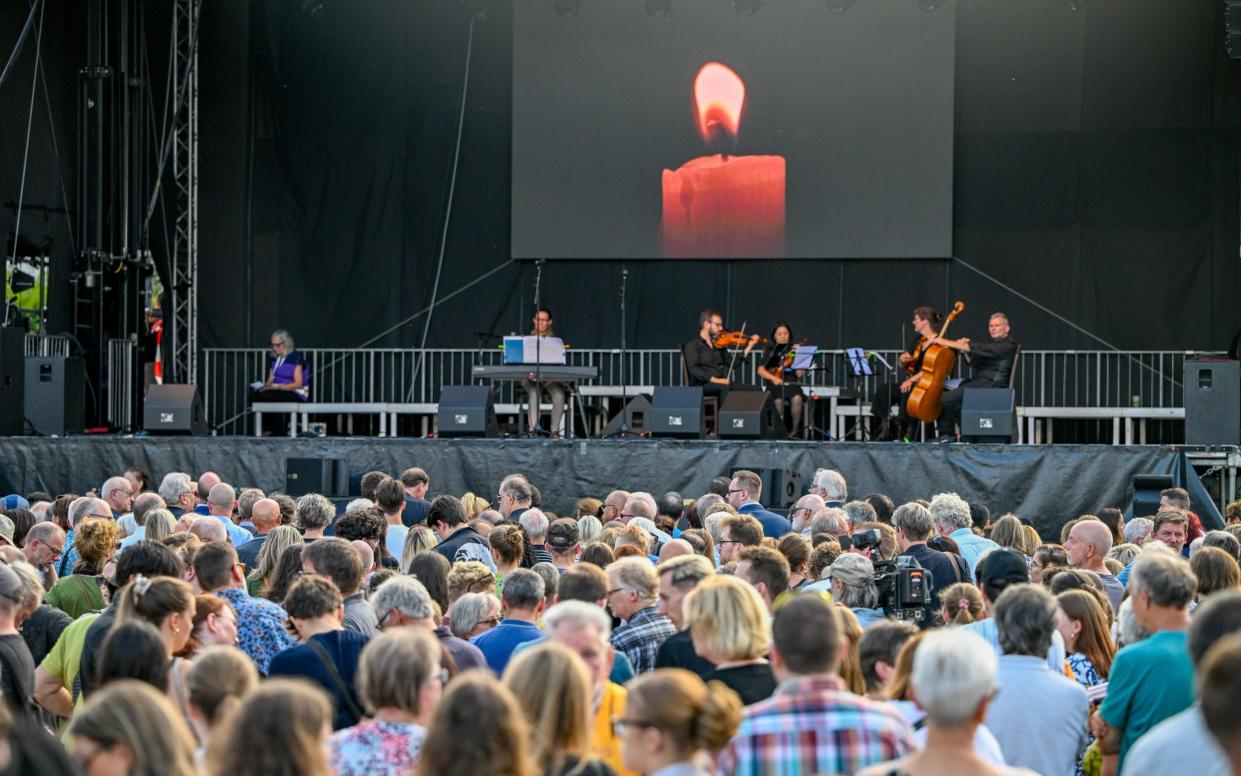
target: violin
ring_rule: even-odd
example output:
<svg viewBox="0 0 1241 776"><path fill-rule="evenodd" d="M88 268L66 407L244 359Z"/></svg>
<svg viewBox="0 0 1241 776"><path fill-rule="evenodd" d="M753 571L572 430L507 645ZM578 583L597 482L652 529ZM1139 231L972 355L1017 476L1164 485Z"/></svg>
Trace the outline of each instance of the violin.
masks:
<svg viewBox="0 0 1241 776"><path fill-rule="evenodd" d="M936 343L930 345L924 342L919 345L922 357L920 374L907 399L907 411L911 417L924 422L936 421L942 410L941 399L945 383L955 365L956 351L948 346ZM957 300L952 311L947 317L937 337L943 338L950 324L964 309L964 303Z"/></svg>
<svg viewBox="0 0 1241 776"><path fill-rule="evenodd" d="M744 347L748 345L753 335L748 335L743 331L723 331L714 339L713 343L716 348L739 347ZM769 345L770 341L760 336L756 339L758 344Z"/></svg>

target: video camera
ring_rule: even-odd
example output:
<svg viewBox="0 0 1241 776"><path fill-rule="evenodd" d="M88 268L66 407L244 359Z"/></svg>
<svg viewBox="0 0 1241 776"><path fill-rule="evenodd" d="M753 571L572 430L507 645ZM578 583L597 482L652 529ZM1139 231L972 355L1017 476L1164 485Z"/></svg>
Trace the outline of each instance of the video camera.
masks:
<svg viewBox="0 0 1241 776"><path fill-rule="evenodd" d="M873 560L875 572L874 581L880 593L880 605L886 614L899 620L911 621L923 627L929 623L932 615L930 604L931 581L928 573L913 557L897 556L892 560ZM878 549L883 536L878 528L854 532L850 537L851 546L856 550Z"/></svg>

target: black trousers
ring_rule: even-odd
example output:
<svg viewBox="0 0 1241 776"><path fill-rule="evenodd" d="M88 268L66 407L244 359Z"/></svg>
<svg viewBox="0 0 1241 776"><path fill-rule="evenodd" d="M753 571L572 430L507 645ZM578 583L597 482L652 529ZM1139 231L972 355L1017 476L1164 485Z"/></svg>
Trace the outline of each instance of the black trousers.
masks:
<svg viewBox="0 0 1241 776"><path fill-rule="evenodd" d="M877 420L881 421L890 416L892 405L896 405L898 409L897 416L901 422L908 422L912 420L907 411L907 405L908 393L901 393L899 383L889 382L878 385L872 401L872 416Z"/></svg>

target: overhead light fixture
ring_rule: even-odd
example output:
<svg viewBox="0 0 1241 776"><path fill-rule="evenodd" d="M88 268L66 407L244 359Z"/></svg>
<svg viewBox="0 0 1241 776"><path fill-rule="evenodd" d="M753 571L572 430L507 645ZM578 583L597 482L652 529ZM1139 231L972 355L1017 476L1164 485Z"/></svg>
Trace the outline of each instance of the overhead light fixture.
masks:
<svg viewBox="0 0 1241 776"><path fill-rule="evenodd" d="M854 6L858 0L827 0L827 5L829 10L834 13L844 13Z"/></svg>
<svg viewBox="0 0 1241 776"><path fill-rule="evenodd" d="M643 0L643 6L646 14L651 17L666 18L670 16L671 10L671 0Z"/></svg>
<svg viewBox="0 0 1241 776"><path fill-rule="evenodd" d="M580 10L581 4L580 0L552 0L552 7L556 14L561 17L572 17L577 15Z"/></svg>
<svg viewBox="0 0 1241 776"><path fill-rule="evenodd" d="M734 9L737 14L743 16L751 16L756 14L762 7L764 0L734 0Z"/></svg>

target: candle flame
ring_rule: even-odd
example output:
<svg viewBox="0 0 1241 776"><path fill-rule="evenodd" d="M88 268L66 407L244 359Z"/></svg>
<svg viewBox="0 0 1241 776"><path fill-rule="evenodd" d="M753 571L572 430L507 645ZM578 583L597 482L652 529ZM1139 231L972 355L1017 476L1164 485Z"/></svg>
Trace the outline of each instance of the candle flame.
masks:
<svg viewBox="0 0 1241 776"><path fill-rule="evenodd" d="M745 85L738 75L730 68L718 62L709 62L701 68L695 80L694 91L699 130L704 140L709 144L723 141L734 144L738 133L745 100Z"/></svg>

